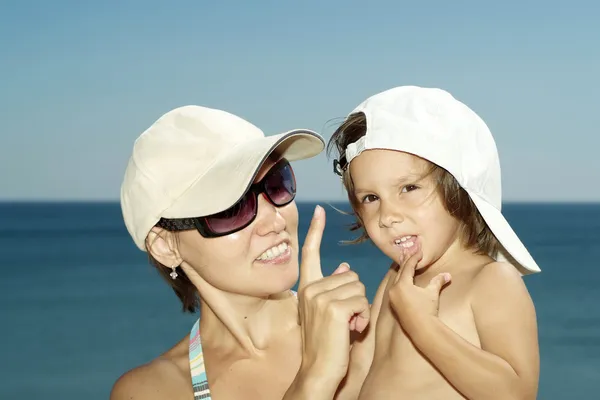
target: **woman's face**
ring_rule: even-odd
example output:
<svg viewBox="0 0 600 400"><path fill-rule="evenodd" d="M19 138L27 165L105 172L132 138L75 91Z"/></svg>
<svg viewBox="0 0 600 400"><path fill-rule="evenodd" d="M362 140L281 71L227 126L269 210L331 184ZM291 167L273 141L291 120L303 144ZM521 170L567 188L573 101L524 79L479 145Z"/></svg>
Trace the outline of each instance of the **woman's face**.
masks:
<svg viewBox="0 0 600 400"><path fill-rule="evenodd" d="M195 230L179 232L178 247L180 256L189 267L210 285L225 292L262 297L282 292L291 289L298 279L298 211L295 202L279 208L272 205L262 193L258 198L257 217L248 227L226 236L214 238L204 238ZM268 159L260 170L254 182L259 182L276 162Z"/></svg>

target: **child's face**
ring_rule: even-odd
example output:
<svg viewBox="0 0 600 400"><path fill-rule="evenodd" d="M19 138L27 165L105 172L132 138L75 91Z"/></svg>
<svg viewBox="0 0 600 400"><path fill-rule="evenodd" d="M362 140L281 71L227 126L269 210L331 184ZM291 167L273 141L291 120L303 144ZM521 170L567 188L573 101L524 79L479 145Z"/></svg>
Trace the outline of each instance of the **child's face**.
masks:
<svg viewBox="0 0 600 400"><path fill-rule="evenodd" d="M434 179L430 176L425 176L431 164L424 160L411 154L388 150L367 150L351 161L350 172L354 185L354 194L358 203L357 211L371 240L389 257L399 264L420 246L423 252L423 257L417 268L430 265L440 259L451 245L458 243L460 223L447 212L436 189Z"/></svg>

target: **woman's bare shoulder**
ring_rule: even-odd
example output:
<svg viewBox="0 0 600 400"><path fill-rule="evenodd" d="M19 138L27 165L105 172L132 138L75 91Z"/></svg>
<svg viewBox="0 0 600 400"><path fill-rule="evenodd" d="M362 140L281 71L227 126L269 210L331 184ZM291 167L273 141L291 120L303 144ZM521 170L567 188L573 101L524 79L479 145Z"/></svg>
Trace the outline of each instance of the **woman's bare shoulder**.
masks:
<svg viewBox="0 0 600 400"><path fill-rule="evenodd" d="M194 398L189 370L187 340L184 339L166 353L146 364L134 368L126 372L118 378L113 387L110 396L110 400L131 400L142 399L149 400L186 399Z"/></svg>

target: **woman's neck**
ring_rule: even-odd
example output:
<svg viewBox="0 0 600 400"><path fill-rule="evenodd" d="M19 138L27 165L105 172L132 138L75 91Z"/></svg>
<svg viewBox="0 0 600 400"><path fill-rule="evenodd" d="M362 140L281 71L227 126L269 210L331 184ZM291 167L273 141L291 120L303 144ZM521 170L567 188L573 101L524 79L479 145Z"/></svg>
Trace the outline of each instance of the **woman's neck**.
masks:
<svg viewBox="0 0 600 400"><path fill-rule="evenodd" d="M203 342L210 346L233 350L237 348L250 355L256 354L268 348L272 340L298 327L297 302L292 292L290 291L266 298L260 298L224 292L215 289L201 295L201 319L200 326Z"/></svg>

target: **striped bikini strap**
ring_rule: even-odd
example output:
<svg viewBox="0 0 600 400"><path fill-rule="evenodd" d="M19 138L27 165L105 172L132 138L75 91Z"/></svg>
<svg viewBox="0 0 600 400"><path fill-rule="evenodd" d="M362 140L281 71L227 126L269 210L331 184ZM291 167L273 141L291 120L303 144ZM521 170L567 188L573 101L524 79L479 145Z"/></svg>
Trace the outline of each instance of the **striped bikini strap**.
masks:
<svg viewBox="0 0 600 400"><path fill-rule="evenodd" d="M211 400L211 396L208 384L200 336L199 331L199 318L193 326L190 334L189 347L189 358L192 382L194 394L194 400Z"/></svg>

